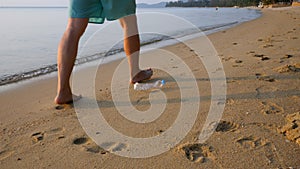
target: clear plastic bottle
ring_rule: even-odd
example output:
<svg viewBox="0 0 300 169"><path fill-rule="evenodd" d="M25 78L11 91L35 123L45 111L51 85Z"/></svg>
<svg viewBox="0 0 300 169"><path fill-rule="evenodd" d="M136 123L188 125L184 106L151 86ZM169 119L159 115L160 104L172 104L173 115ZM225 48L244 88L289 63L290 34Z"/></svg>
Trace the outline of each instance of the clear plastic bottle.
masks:
<svg viewBox="0 0 300 169"><path fill-rule="evenodd" d="M134 86L134 90L143 90L156 89L161 88L165 83L165 81L163 80L157 80L156 82L150 83L135 83Z"/></svg>

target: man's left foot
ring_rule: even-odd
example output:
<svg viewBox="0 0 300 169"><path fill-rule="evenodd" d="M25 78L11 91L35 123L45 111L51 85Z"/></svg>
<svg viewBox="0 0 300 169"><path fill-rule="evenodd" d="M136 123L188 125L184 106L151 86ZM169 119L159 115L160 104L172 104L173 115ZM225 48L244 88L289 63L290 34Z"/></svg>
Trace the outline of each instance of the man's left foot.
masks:
<svg viewBox="0 0 300 169"><path fill-rule="evenodd" d="M76 101L80 100L82 97L81 95L78 96L73 94L71 97L56 97L54 101L55 103L60 105L65 104L71 104L75 102Z"/></svg>

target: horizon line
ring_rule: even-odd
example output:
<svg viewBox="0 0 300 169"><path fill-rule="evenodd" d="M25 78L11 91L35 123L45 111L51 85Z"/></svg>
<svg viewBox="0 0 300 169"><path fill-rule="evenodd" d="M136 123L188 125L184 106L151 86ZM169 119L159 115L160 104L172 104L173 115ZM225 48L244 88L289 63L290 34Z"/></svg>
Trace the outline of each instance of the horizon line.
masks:
<svg viewBox="0 0 300 169"><path fill-rule="evenodd" d="M0 6L0 8L68 8L68 6L15 6L11 5L13 6Z"/></svg>

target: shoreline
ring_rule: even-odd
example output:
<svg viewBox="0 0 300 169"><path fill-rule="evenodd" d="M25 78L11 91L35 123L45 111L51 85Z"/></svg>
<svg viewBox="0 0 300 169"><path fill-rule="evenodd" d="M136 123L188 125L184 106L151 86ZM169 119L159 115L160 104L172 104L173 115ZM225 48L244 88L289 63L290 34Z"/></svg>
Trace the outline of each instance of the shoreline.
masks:
<svg viewBox="0 0 300 169"><path fill-rule="evenodd" d="M254 20L249 21L228 29L208 35L209 39L216 49L225 71L227 83L227 98L222 118L215 133L203 143L197 143L197 139L210 106L211 91L209 79L205 67L191 49L180 43L161 48L172 53L176 53L190 68L197 81L201 100L198 117L193 127L186 137L177 145L169 151L154 157L143 159L134 159L117 156L112 151L122 151L128 144L116 144L117 148L112 147L111 152L107 152L98 146L86 134L79 122L73 106L56 106L52 104L56 91L56 77L36 81L14 89L0 93L0 120L0 134L3 139L0 140L0 168L64 168L193 168L300 168L300 162L295 157L300 156L300 138L296 137L300 125L294 128L288 127L300 121L298 116L300 99L300 67L299 40L300 7L282 10L262 9L262 16ZM125 119L118 113L112 100L111 87L112 75L122 60L117 60L100 66L96 79L95 94L100 108L108 123L118 131L133 137L144 137L155 136L167 130L174 122L181 103L180 90L172 77L166 72L155 70L153 79L164 79L168 82L163 90L168 99L168 103L164 113L156 120L148 124L137 124ZM135 92L130 89L130 103L139 110L144 111L149 109L151 105L148 92ZM183 82L186 76L179 71L176 62L171 60L164 65L173 69ZM156 55L163 59L165 55L158 50L142 53L142 58ZM90 74L92 70L87 67L83 67L77 72L83 76L81 80L85 82L84 74ZM187 40L191 43L198 43L197 38ZM126 81L126 71L123 77L118 80Z"/></svg>
<svg viewBox="0 0 300 169"><path fill-rule="evenodd" d="M7 75L2 76L0 80L0 89L4 86L24 81L30 80L37 77L46 75L46 77L49 73L56 72L57 72L56 63L55 64L47 65L43 66L43 67L28 71L21 72L13 74ZM76 58L76 65L87 64L94 61L101 60L103 57L112 56L116 54L119 54L123 52L123 48L117 48L110 51L102 52L86 56ZM233 21L235 22L222 23L211 25L204 26L197 28L202 32L203 32L207 35L233 27L247 21ZM161 48L166 46L173 45L179 42L172 42L170 41L170 37L166 37L162 35L160 36L154 37L150 39L145 39L145 40L141 42L141 47L147 47L152 45ZM173 35L177 38L180 37L188 36L193 33L192 30L184 30L184 33L176 34ZM254 9L252 10L256 10L258 9Z"/></svg>
<svg viewBox="0 0 300 169"><path fill-rule="evenodd" d="M10 85L16 86L16 83L26 83L37 78L44 78L43 76L47 77L48 76L53 73L57 73L56 63L52 65L49 65L38 69L27 72L22 72L18 74L9 75L4 77L1 79L0 88L6 88L10 88L9 84ZM109 57L111 58L107 58L108 62L112 62L120 58L119 55L125 55L123 49L117 49L115 50L101 53L83 57L79 58L76 59L75 66L85 66L92 65L105 57ZM147 41L140 44L143 51L143 47L148 48L153 46L157 46L158 48L162 48L168 46L173 45L180 42L172 42L171 38L165 37L159 37L158 39L151 41ZM201 29L199 27L199 30L207 35L220 31L228 29L244 22L233 22L231 23L227 23L215 25L206 26ZM179 38L189 36L193 33L191 33L186 32L184 35L180 35ZM0 90L1 93L1 89Z"/></svg>

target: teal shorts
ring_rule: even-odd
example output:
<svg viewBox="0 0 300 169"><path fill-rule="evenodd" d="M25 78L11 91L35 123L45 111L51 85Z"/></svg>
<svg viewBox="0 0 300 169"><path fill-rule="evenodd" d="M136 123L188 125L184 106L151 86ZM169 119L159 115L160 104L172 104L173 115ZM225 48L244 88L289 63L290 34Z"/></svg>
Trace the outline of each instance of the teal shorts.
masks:
<svg viewBox="0 0 300 169"><path fill-rule="evenodd" d="M70 18L89 18L89 22L92 23L96 23L101 24L106 20L104 19L111 20L116 20L123 17L128 15L135 14L136 10L136 5L135 0L70 0L69 13Z"/></svg>

